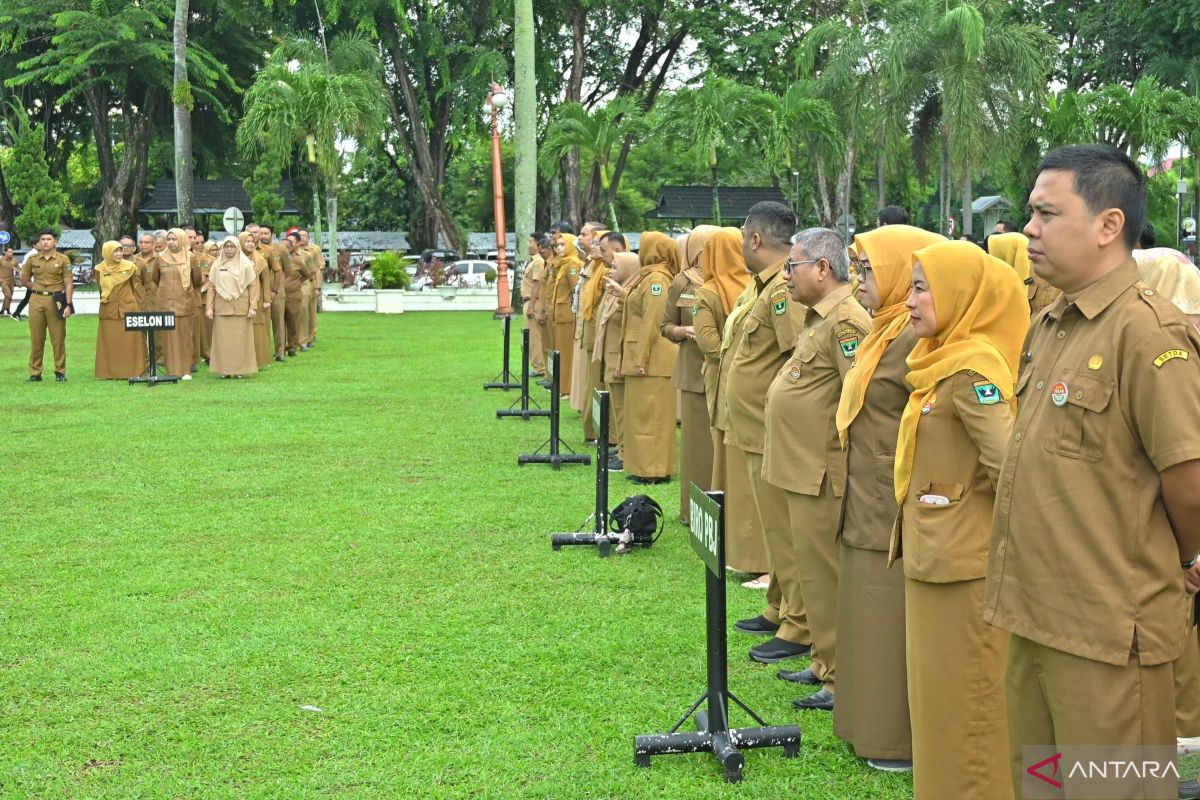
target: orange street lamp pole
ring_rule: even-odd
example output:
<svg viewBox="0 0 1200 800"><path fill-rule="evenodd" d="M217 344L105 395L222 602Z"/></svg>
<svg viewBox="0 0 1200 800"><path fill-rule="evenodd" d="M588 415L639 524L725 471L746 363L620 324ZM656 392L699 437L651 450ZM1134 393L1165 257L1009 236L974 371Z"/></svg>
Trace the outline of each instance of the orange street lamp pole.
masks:
<svg viewBox="0 0 1200 800"><path fill-rule="evenodd" d="M498 114L507 105L508 99L502 87L493 81L486 105L492 116L492 159L494 211L496 227L498 306L493 316L497 317L512 316L514 312L511 305L511 288L509 283L506 250L506 228L504 208L504 196Z"/></svg>

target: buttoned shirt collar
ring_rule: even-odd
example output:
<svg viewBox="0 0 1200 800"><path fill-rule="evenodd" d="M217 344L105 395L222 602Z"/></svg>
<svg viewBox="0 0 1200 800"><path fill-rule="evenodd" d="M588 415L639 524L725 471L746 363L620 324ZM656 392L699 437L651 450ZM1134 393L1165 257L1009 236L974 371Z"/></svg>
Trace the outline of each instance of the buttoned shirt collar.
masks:
<svg viewBox="0 0 1200 800"><path fill-rule="evenodd" d="M754 278L759 287L760 292L783 268L787 260L786 258L768 267L758 274L754 275Z"/></svg>
<svg viewBox="0 0 1200 800"><path fill-rule="evenodd" d="M1130 259L1085 289L1072 301L1068 301L1065 295L1060 296L1050 308L1048 315L1055 320L1060 320L1062 315L1069 306L1074 305L1086 319L1093 319L1106 309L1127 289L1141 279L1135 260Z"/></svg>
<svg viewBox="0 0 1200 800"><path fill-rule="evenodd" d="M850 296L850 286L847 282L831 292L815 304L809 308L809 314L815 313L822 318L826 318L841 302Z"/></svg>

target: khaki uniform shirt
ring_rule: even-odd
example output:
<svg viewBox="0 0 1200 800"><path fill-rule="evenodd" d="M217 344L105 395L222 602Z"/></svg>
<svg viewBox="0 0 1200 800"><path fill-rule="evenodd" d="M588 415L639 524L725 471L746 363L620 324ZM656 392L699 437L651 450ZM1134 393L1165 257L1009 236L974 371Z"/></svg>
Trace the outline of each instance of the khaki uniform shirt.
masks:
<svg viewBox="0 0 1200 800"><path fill-rule="evenodd" d="M761 454L764 450L765 398L771 383L792 352L807 309L789 299L783 268L785 262L781 261L753 277L759 288L759 294L752 307L740 320L741 337L725 352L730 361L729 373L722 387L728 411L728 429L730 443L748 452Z"/></svg>
<svg viewBox="0 0 1200 800"><path fill-rule="evenodd" d="M898 511L894 490L894 463L900 420L912 390L906 379L908 373L907 358L919 338L908 324L885 351L868 383L864 404L847 431L847 481L838 536L848 547L887 552Z"/></svg>
<svg viewBox="0 0 1200 800"><path fill-rule="evenodd" d="M769 482L790 492L820 497L826 475L835 497L842 497L846 476L846 457L840 443L835 421L843 381L853 364L858 345L870 330L871 321L867 312L850 293L850 285L843 285L808 310L791 359L782 367L771 384L766 396L763 476Z"/></svg>
<svg viewBox="0 0 1200 800"><path fill-rule="evenodd" d="M721 343L726 316L720 297L710 289L701 288L696 291L696 304L691 312L696 338L696 343L704 358L702 374L711 427L724 431L725 427L718 416L723 405L720 401L720 378L722 370L721 355Z"/></svg>
<svg viewBox="0 0 1200 800"><path fill-rule="evenodd" d="M667 301L664 307L661 328L663 337L678 344L677 356L672 377L672 385L679 390L697 393L705 392L703 374L704 356L696 342L683 336L677 328L694 326L693 309L697 303L696 295L701 283L699 274L694 270L688 269L675 276L667 292Z"/></svg>
<svg viewBox="0 0 1200 800"><path fill-rule="evenodd" d="M98 317L102 320L123 320L125 313L143 310L141 299L144 294L142 274L140 268L128 278L111 291L107 302L99 302Z"/></svg>
<svg viewBox="0 0 1200 800"><path fill-rule="evenodd" d="M605 333L603 341L602 366L604 384L623 383L622 358L623 347L622 332L624 321L624 301L621 300L610 318L604 323Z"/></svg>
<svg viewBox="0 0 1200 800"><path fill-rule="evenodd" d="M1062 293L1044 280L1032 274L1026 287L1030 306L1031 317L1036 317L1042 310L1055 302Z"/></svg>
<svg viewBox="0 0 1200 800"><path fill-rule="evenodd" d="M65 290L66 280L71 274L71 266L70 259L65 255L54 250L47 254L39 252L29 258L21 269L22 280L26 282L34 280L34 291L45 292L56 292Z"/></svg>
<svg viewBox="0 0 1200 800"><path fill-rule="evenodd" d="M545 267L543 258L539 255L533 257L523 270L521 282L521 294L524 299L523 314L527 317L534 317L538 310L531 298L536 288L542 285Z"/></svg>
<svg viewBox="0 0 1200 800"><path fill-rule="evenodd" d="M667 288L672 277L663 264L647 272L632 288L625 299L621 338L623 342L622 371L627 376L635 376L637 365L645 368L645 377L670 377L675 363L677 346L660 335L660 323L667 298Z"/></svg>
<svg viewBox="0 0 1200 800"><path fill-rule="evenodd" d="M1162 501L1160 473L1173 465L1200 458L1200 335L1174 305L1143 284L1132 260L1083 291L1071 304L1062 296L1035 322L1028 336L1018 386L1018 417L998 486L984 615L991 624L1055 649L1105 663L1125 665L1133 651L1144 666L1172 661L1184 650L1188 603L1176 540ZM1183 552L1196 552L1200 544L1192 541Z"/></svg>
<svg viewBox="0 0 1200 800"><path fill-rule="evenodd" d="M18 263L14 258L0 257L0 284L11 288L13 285L15 272L18 268Z"/></svg>
<svg viewBox="0 0 1200 800"><path fill-rule="evenodd" d="M997 389L986 377L965 369L941 381L922 410L918 423L911 480L893 536L890 563L902 556L904 573L908 578L933 583L946 583L984 578L997 480L1013 423L1011 407L1000 398ZM921 499L929 495L945 499L942 505Z"/></svg>
<svg viewBox="0 0 1200 800"><path fill-rule="evenodd" d="M553 320L556 325L570 324L574 327L575 315L571 307L574 288L580 279L579 274L581 267L574 261L567 263L560 261L556 269L555 279L552 285L552 310ZM555 349L562 351L571 346L570 342L559 342L555 341ZM559 281L558 272L565 269L569 272Z"/></svg>
<svg viewBox="0 0 1200 800"><path fill-rule="evenodd" d="M311 270L304 255L298 252L294 253L289 253L286 248L277 248L277 257L281 265L284 276L284 286L286 295L299 297L304 283L311 278Z"/></svg>

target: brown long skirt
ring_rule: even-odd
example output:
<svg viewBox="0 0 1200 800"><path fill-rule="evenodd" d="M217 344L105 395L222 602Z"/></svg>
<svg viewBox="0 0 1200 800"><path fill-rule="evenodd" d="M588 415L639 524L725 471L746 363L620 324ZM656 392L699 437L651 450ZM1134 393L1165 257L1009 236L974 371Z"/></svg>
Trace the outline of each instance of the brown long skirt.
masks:
<svg viewBox="0 0 1200 800"><path fill-rule="evenodd" d="M176 327L174 331L161 331L156 334L156 340L163 341L163 351L166 371L170 375L180 377L191 374L194 331L194 315L181 316L176 315Z"/></svg>
<svg viewBox="0 0 1200 800"><path fill-rule="evenodd" d="M611 382L607 384L610 395L610 408L611 412L610 423L610 445L616 446L618 455L623 459L624 454L623 439L624 414L625 406L625 385L623 380Z"/></svg>
<svg viewBox="0 0 1200 800"><path fill-rule="evenodd" d="M256 361L259 368L269 366L272 362L272 355L270 325L271 321L269 309L259 309L252 323Z"/></svg>
<svg viewBox="0 0 1200 800"><path fill-rule="evenodd" d="M909 703L913 734L914 800L942 800L946 798L971 798L979 800L1014 800L1011 772L1005 682L1010 634L983 622L984 579L947 583L928 583L905 577L906 649Z"/></svg>
<svg viewBox="0 0 1200 800"><path fill-rule="evenodd" d="M553 348L559 351L560 355L559 370L559 389L560 395L567 395L571 392L574 357L574 348L573 332L574 326L573 322L555 323L554 328L554 343Z"/></svg>
<svg viewBox="0 0 1200 800"><path fill-rule="evenodd" d="M762 526L750 487L744 451L733 445L724 443L724 432L712 427L710 433L713 444L714 460L710 489L723 491L725 495L726 545L726 564L739 572L756 575L768 573L768 565Z"/></svg>
<svg viewBox="0 0 1200 800"><path fill-rule="evenodd" d="M126 379L142 375L146 370L146 337L143 333L125 331L123 319L108 320L100 319L98 329L95 363L95 374L98 379Z"/></svg>
<svg viewBox="0 0 1200 800"><path fill-rule="evenodd" d="M597 430L598 420L593 420L592 415L593 402L592 404L593 389L602 388L602 366L600 362L592 360L592 352L584 351L583 362L587 367L587 383L584 395L585 399L582 412L584 437L586 441L598 438ZM611 427L611 413L610 415L610 429Z"/></svg>
<svg viewBox="0 0 1200 800"><path fill-rule="evenodd" d="M625 376L625 412L623 436L624 448L624 468L627 475L651 478L669 477L674 473L676 456L675 413L675 390L669 377L631 376Z"/></svg>
<svg viewBox="0 0 1200 800"><path fill-rule="evenodd" d="M690 504L689 499L690 486L693 482L706 491L710 490L713 471L714 451L706 399L703 393L680 391L681 403L680 516L685 523L689 521Z"/></svg>
<svg viewBox="0 0 1200 800"><path fill-rule="evenodd" d="M837 620L837 696L833 719L834 733L849 743L861 758L912 760L912 735L908 704L904 606L904 577L901 567L887 568L888 552L849 547L844 542L840 545Z"/></svg>
<svg viewBox="0 0 1200 800"><path fill-rule="evenodd" d="M215 374L224 375L247 375L256 373L258 369L254 343L253 323L250 318L240 315L219 315L214 318L214 334L210 365L210 371Z"/></svg>
<svg viewBox="0 0 1200 800"><path fill-rule="evenodd" d="M573 340L573 356L570 387L570 406L581 413L590 405L589 393L587 387L590 368L590 356L583 348L580 340ZM586 438L594 438L593 435Z"/></svg>

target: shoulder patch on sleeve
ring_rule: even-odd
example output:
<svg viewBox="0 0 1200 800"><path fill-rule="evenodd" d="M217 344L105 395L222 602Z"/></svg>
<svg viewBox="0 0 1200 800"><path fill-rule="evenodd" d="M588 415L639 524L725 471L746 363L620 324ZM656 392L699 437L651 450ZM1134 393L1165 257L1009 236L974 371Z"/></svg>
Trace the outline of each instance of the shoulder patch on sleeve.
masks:
<svg viewBox="0 0 1200 800"><path fill-rule="evenodd" d="M987 381L975 381L973 386L978 402L982 405L991 405L1000 403L1002 399L1001 394L995 384Z"/></svg>
<svg viewBox="0 0 1200 800"><path fill-rule="evenodd" d="M784 298L777 300L772 300L772 306L775 316L784 315L787 310L787 301L785 296Z"/></svg>
<svg viewBox="0 0 1200 800"><path fill-rule="evenodd" d="M1188 360L1189 356L1188 351L1181 349L1170 349L1161 354L1153 360L1154 366L1160 368L1169 361L1175 359Z"/></svg>
<svg viewBox="0 0 1200 800"><path fill-rule="evenodd" d="M838 342L841 353L845 358L852 359L855 357L860 340L860 332L855 328L851 326L847 326L835 331L835 336Z"/></svg>
<svg viewBox="0 0 1200 800"><path fill-rule="evenodd" d="M650 287L650 294L653 296L658 296L662 295L663 291L663 285L660 283L653 283Z"/></svg>

